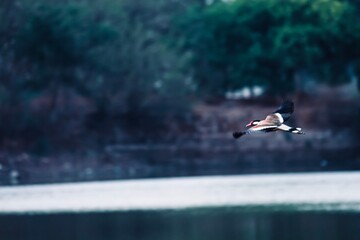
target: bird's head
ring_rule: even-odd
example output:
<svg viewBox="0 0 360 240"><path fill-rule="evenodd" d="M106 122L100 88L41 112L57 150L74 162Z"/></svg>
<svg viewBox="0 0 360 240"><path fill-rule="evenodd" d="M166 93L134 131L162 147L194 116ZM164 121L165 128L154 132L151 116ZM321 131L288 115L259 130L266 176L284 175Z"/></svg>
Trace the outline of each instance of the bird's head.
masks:
<svg viewBox="0 0 360 240"><path fill-rule="evenodd" d="M260 120L254 120L252 121L245 126L247 127L251 127L255 126L259 124Z"/></svg>

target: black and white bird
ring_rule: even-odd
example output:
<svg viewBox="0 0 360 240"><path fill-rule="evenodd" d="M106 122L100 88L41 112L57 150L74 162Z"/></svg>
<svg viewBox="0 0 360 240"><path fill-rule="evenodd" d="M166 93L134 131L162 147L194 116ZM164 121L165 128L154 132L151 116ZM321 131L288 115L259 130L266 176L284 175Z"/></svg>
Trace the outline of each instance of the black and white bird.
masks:
<svg viewBox="0 0 360 240"><path fill-rule="evenodd" d="M244 135L258 133L264 133L278 131L283 131L292 133L297 134L305 134L301 130L301 128L295 128L284 124L291 116L294 111L294 103L291 101L285 101L277 110L270 114L263 120L254 120L245 126L248 128L246 131L234 132L233 137L237 139Z"/></svg>

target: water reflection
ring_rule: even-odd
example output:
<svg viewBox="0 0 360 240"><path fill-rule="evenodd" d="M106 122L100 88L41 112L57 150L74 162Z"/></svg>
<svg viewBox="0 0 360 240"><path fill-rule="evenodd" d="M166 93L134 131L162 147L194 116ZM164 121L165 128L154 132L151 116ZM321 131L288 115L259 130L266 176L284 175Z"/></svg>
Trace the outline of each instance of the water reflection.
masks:
<svg viewBox="0 0 360 240"><path fill-rule="evenodd" d="M240 239L277 240L282 239L301 240L323 239L330 240L341 239L360 240L360 215L353 213L300 212L252 212L235 209L208 209L206 210L162 211L113 212L109 213L65 214L37 215L0 215L0 235L2 240L22 239L26 240L41 239L63 240L67 239L106 240L116 239L121 240L178 240L182 239L191 240Z"/></svg>

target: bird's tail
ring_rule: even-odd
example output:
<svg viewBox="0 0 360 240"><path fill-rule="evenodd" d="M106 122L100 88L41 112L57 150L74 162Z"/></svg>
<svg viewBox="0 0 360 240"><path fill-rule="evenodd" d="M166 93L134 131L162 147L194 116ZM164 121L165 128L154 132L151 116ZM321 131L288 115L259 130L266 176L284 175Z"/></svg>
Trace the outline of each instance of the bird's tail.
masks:
<svg viewBox="0 0 360 240"><path fill-rule="evenodd" d="M246 134L245 132L234 132L233 135L234 138L237 139Z"/></svg>
<svg viewBox="0 0 360 240"><path fill-rule="evenodd" d="M288 130L289 132L297 134L304 134L304 132L300 129L302 128L292 128Z"/></svg>

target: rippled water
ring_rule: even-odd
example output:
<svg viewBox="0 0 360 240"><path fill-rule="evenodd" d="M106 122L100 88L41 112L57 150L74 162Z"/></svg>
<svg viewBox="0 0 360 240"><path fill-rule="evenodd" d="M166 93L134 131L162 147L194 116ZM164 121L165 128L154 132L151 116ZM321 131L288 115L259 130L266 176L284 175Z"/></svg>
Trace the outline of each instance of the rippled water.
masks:
<svg viewBox="0 0 360 240"><path fill-rule="evenodd" d="M274 212L245 211L234 208L213 208L215 209L197 210L165 211L141 211L75 214L15 215L0 215L0 235L2 240L14 239L33 240L43 239L60 240L76 239L87 240L178 240L210 240L221 239L230 240L234 239L247 240L279 240L283 239L300 240L339 240L360 240L360 215L352 213L299 212L284 211Z"/></svg>

